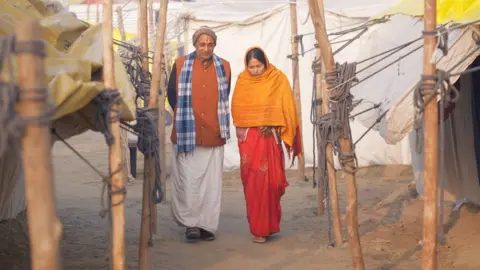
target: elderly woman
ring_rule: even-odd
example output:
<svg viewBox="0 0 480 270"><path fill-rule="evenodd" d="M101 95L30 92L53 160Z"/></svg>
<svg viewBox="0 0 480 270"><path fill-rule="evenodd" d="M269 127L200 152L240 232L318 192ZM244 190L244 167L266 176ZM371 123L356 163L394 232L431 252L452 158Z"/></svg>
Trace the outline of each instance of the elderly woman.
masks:
<svg viewBox="0 0 480 270"><path fill-rule="evenodd" d="M254 243L264 243L267 237L280 231L281 210L280 200L288 185L285 173L285 163L282 142L290 156L293 151L292 162L299 155L301 148L301 142L294 98L288 79L283 73L270 63L263 50L257 47L248 49L245 58L245 69L238 77L232 99L232 112L233 122L237 131L238 144L241 157L241 175L247 208L247 216Z"/></svg>

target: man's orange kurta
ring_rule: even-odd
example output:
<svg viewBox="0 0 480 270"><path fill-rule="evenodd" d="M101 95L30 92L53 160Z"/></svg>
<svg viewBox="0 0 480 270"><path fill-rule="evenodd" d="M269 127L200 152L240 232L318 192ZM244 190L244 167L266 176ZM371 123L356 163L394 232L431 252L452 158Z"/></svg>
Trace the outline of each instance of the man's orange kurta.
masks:
<svg viewBox="0 0 480 270"><path fill-rule="evenodd" d="M213 62L205 69L199 60L194 60L192 71L192 104L195 121L196 145L203 146L220 146L226 143L225 139L221 138L219 122L218 121L218 82L214 63ZM175 88L175 92L176 97L174 99L170 98L168 100L174 111L173 126L171 137L172 144L177 144L177 137L175 124L176 110L176 101L178 98L178 82L182 68L186 59L186 55L177 59L175 63L175 69L170 76L170 80L174 80L175 86L169 81L169 95L173 95L170 89ZM229 85L230 84L231 72L230 65L228 61L221 59L224 66Z"/></svg>

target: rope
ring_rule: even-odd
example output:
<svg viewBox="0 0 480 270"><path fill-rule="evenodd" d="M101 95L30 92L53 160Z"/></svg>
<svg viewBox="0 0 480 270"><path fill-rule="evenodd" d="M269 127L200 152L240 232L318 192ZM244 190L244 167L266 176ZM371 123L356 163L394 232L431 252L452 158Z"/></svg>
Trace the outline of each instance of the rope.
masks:
<svg viewBox="0 0 480 270"><path fill-rule="evenodd" d="M313 108L323 101L316 97L315 87L312 94L312 102L311 119L315 126L314 131L314 141L315 139L315 132L318 132L319 139L318 146L318 170L320 175L318 177L318 183L324 183L326 204L328 209L327 211L329 226L329 245L333 246L331 234L331 222L328 177L327 165L326 148L328 144L333 145L334 153L338 155L341 166L346 173L353 174L357 171L357 161L353 150L349 153L342 152L338 146L338 139L343 138L352 139L349 124L349 114L352 110L354 106L353 101L353 97L350 92L352 85L356 80L355 75L356 67L356 63L345 63L340 66L337 62L336 71L324 74L328 85L333 85L333 87L328 89L329 95L329 112L323 112L322 116L317 116ZM312 69L316 77L320 71L321 59L315 59L312 65ZM354 165L349 167L348 165L352 160ZM330 164L333 168L335 164ZM319 185L314 182L314 186Z"/></svg>
<svg viewBox="0 0 480 270"><path fill-rule="evenodd" d="M6 37L0 37L0 74L3 69L5 64L8 74L8 82L0 81L0 126L3 130L0 133L0 158L5 155L9 145L18 141L16 140L24 135L24 129L27 124L33 123L41 125L50 125L56 110L65 103L63 103L56 107L49 107L37 117L22 117L17 114L15 110L16 103L21 100L38 101L46 102L48 97L48 91L45 87L29 88L20 88L16 86L14 65L13 65L12 54L32 54L41 57L45 57L45 47L43 41L36 40L32 41L16 41L14 36L8 36Z"/></svg>
<svg viewBox="0 0 480 270"><path fill-rule="evenodd" d="M318 126L316 125L318 118L316 107L322 105L322 98L317 96L317 92L316 81L317 77L321 72L321 58L315 58L312 64L312 70L314 74L313 78L312 97L312 102L310 120L314 126L312 134L313 138L313 145L319 147L321 146L317 145L317 135L319 134L317 130ZM334 246L332 239L332 222L330 208L330 200L329 185L328 181L321 181L316 179L316 151L314 146L313 149L313 176L312 178L313 188L320 188L324 187L324 203L327 210L328 234L329 246Z"/></svg>
<svg viewBox="0 0 480 270"><path fill-rule="evenodd" d="M321 58L315 58L312 64L312 70L314 74L313 79L312 95L311 108L310 117L310 121L314 126L312 133L313 145L316 145L316 135L317 133L316 124L319 116L317 114L316 107L322 105L322 97L317 97L317 93L316 81L317 77L321 72ZM313 177L312 175L313 183L313 188L317 187L316 174L316 151L314 146L313 149Z"/></svg>
<svg viewBox="0 0 480 270"><path fill-rule="evenodd" d="M423 147L422 140L423 142L423 130L422 132L424 117L424 110L426 105L440 94L440 99L449 102L456 102L459 97L459 90L451 83L450 78L451 75L447 72L438 69L436 75L422 75L421 81L414 90L414 97L415 115L414 128L417 134L417 139L416 150L420 154ZM443 124L443 119L441 119L440 124ZM443 133L443 130L439 131Z"/></svg>
<svg viewBox="0 0 480 270"><path fill-rule="evenodd" d="M414 95L415 117L414 127L416 132L416 149L417 153L421 153L423 146L424 134L423 130L424 112L426 104L430 102L436 102L437 95L440 95L440 104L439 108L440 112L439 125L439 143L440 147L439 164L440 169L445 167L445 154L444 150L445 144L445 135L444 112L447 104L456 102L458 100L460 93L458 89L451 83L449 73L441 70L437 70L435 75L422 75L422 79L415 89ZM440 213L438 222L439 230L439 234L438 236L441 243L444 243L443 216L444 194L445 176L442 170L439 176L440 193L438 202Z"/></svg>
<svg viewBox="0 0 480 270"><path fill-rule="evenodd" d="M342 65L337 64L337 70L330 73L324 73L328 84L334 85L334 87L326 90L329 91L329 103L330 113L322 115L319 120L318 124L321 131L321 136L323 144L321 148L322 152L321 157L325 157L325 152L326 144L329 143L333 144L338 143L338 139L343 137L352 140L349 125L349 114L353 108L353 95L351 95L350 90L352 86L352 83L356 81L355 77L356 63L345 63ZM338 154L339 160L342 167L348 174L353 174L357 171L355 152L349 153L341 152L339 148L333 150ZM326 172L326 159L318 165L322 166L320 171L323 172L324 178L328 180L328 176ZM347 166L347 164L352 161L355 165L351 166Z"/></svg>
<svg viewBox="0 0 480 270"><path fill-rule="evenodd" d="M4 66L4 61L6 61L5 65L8 71L9 78L8 82L0 81L0 125L3 129L0 133L0 158L2 158L6 152L8 147L14 138L18 138L20 136L19 131L18 122L16 122L15 106L17 99L14 82L14 74L11 56L12 50L12 37L0 37L0 75Z"/></svg>
<svg viewBox="0 0 480 270"><path fill-rule="evenodd" d="M97 105L97 119L96 123L99 130L101 130L105 137L107 145L110 146L114 143L114 138L111 132L110 128L110 124L119 121L120 117L120 110L112 110L112 106L115 104L119 104L121 98L119 93L117 89L106 89L103 91L93 99L93 103ZM112 117L112 112L116 113L114 117Z"/></svg>
<svg viewBox="0 0 480 270"><path fill-rule="evenodd" d="M113 172L108 175L105 175L99 170L90 162L84 157L70 144L63 138L62 138L54 128L51 131L54 136L55 136L64 144L100 177L102 180L103 185L102 186L100 203L101 205L101 209L99 212L100 217L105 218L106 214L110 211L112 206L120 205L124 202L126 195L126 188L125 186L121 188L114 186L112 186L111 179L115 174L120 173L124 166L124 163L122 163L118 170ZM108 201L110 202L111 195L116 194L122 194L123 196L122 200L116 204L112 205L109 202L107 207L106 205L105 200L106 194L106 186L110 187L108 194L109 196Z"/></svg>

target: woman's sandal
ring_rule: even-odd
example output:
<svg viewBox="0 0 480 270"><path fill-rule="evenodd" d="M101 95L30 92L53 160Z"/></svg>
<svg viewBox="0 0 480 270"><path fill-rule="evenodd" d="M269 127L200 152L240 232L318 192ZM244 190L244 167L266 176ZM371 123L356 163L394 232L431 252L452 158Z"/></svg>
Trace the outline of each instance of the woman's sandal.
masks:
<svg viewBox="0 0 480 270"><path fill-rule="evenodd" d="M252 239L253 242L256 243L264 243L266 242L266 238L264 237L262 237L254 236Z"/></svg>

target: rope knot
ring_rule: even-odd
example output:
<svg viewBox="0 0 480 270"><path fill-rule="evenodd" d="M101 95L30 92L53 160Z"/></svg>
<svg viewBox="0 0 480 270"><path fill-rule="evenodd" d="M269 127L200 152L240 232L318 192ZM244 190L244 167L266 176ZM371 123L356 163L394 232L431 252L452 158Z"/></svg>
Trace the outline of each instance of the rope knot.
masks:
<svg viewBox="0 0 480 270"><path fill-rule="evenodd" d="M112 105L119 103L121 96L117 89L109 89L107 88L103 91L93 99L93 103L97 105L97 118L96 124L98 129L104 134L106 141L107 145L111 146L114 142L114 138L111 132L110 128L110 124L120 121L120 111L116 110L112 110ZM111 115L113 111L113 116Z"/></svg>

